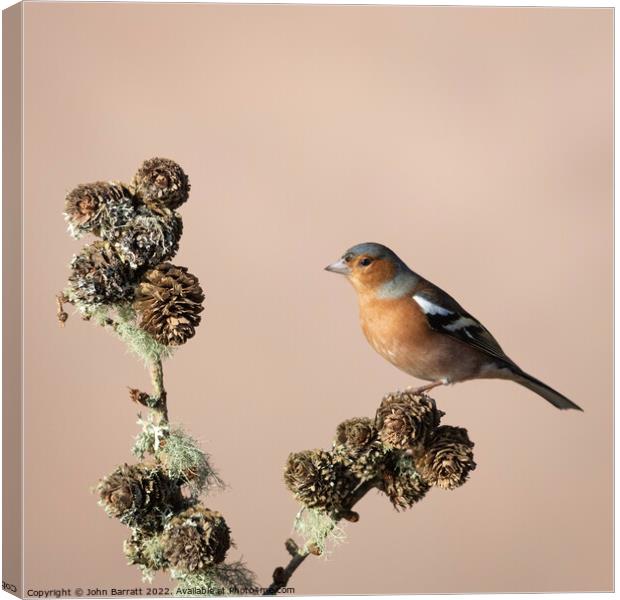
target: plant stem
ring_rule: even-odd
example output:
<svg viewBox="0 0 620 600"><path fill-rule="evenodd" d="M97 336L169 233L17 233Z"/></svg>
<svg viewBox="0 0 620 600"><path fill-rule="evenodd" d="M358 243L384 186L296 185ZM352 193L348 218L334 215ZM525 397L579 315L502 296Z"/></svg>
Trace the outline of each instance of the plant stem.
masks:
<svg viewBox="0 0 620 600"><path fill-rule="evenodd" d="M159 424L163 425L168 423L168 418L167 395L164 385L163 374L163 368L161 358L157 358L151 365L151 377L154 390L154 396L155 402L152 408L159 416Z"/></svg>
<svg viewBox="0 0 620 600"><path fill-rule="evenodd" d="M64 294L65 293L60 293L56 296L57 314L57 319L61 327L63 327L68 318L68 314L64 310L64 303L68 302L68 300Z"/></svg>
<svg viewBox="0 0 620 600"><path fill-rule="evenodd" d="M292 556L286 567L278 567L274 572L273 581L263 595L276 595L279 590L287 585L290 579L296 570L312 552L309 544L307 542L303 548L299 548L291 552ZM350 511L377 483L375 479L362 482L351 494L350 498L337 517L334 524L352 512Z"/></svg>

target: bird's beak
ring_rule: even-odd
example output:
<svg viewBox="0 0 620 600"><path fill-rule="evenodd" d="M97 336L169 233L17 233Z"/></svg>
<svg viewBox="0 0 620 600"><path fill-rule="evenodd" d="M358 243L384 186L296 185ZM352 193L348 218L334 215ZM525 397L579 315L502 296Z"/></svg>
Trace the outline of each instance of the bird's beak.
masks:
<svg viewBox="0 0 620 600"><path fill-rule="evenodd" d="M337 261L325 267L325 270L331 272L346 275L350 274L351 270L344 260L343 257Z"/></svg>

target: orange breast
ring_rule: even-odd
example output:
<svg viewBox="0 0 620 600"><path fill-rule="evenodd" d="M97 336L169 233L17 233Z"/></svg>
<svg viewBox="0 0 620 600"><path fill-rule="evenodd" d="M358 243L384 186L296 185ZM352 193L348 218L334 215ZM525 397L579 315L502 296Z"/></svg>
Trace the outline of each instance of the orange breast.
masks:
<svg viewBox="0 0 620 600"><path fill-rule="evenodd" d="M408 296L396 299L384 299L359 295L360 318L363 331L370 344L380 355L400 369L418 378L431 381L446 379L455 380L454 366L459 360L458 355L462 350L462 344L449 337L431 330L424 315L415 301Z"/></svg>

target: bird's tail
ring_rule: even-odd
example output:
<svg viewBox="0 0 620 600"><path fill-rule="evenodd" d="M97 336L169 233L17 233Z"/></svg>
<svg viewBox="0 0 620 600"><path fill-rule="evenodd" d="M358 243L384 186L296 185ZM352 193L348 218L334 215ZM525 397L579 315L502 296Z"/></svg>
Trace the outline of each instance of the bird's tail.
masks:
<svg viewBox="0 0 620 600"><path fill-rule="evenodd" d="M583 409L563 395L558 392L539 380L520 370L518 371L513 371L513 380L539 395L556 407L561 410L572 409L583 411Z"/></svg>

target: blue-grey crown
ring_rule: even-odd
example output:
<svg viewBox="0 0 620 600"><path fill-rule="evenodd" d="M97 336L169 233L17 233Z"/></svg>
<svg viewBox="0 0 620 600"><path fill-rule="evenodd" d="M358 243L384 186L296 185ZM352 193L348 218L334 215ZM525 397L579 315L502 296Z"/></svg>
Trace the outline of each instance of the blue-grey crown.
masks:
<svg viewBox="0 0 620 600"><path fill-rule="evenodd" d="M350 248L344 253L343 257L347 257L354 258L361 255L366 255L376 259L389 257L400 263L401 261L395 253L387 247L379 243L368 242L364 243L358 244Z"/></svg>

